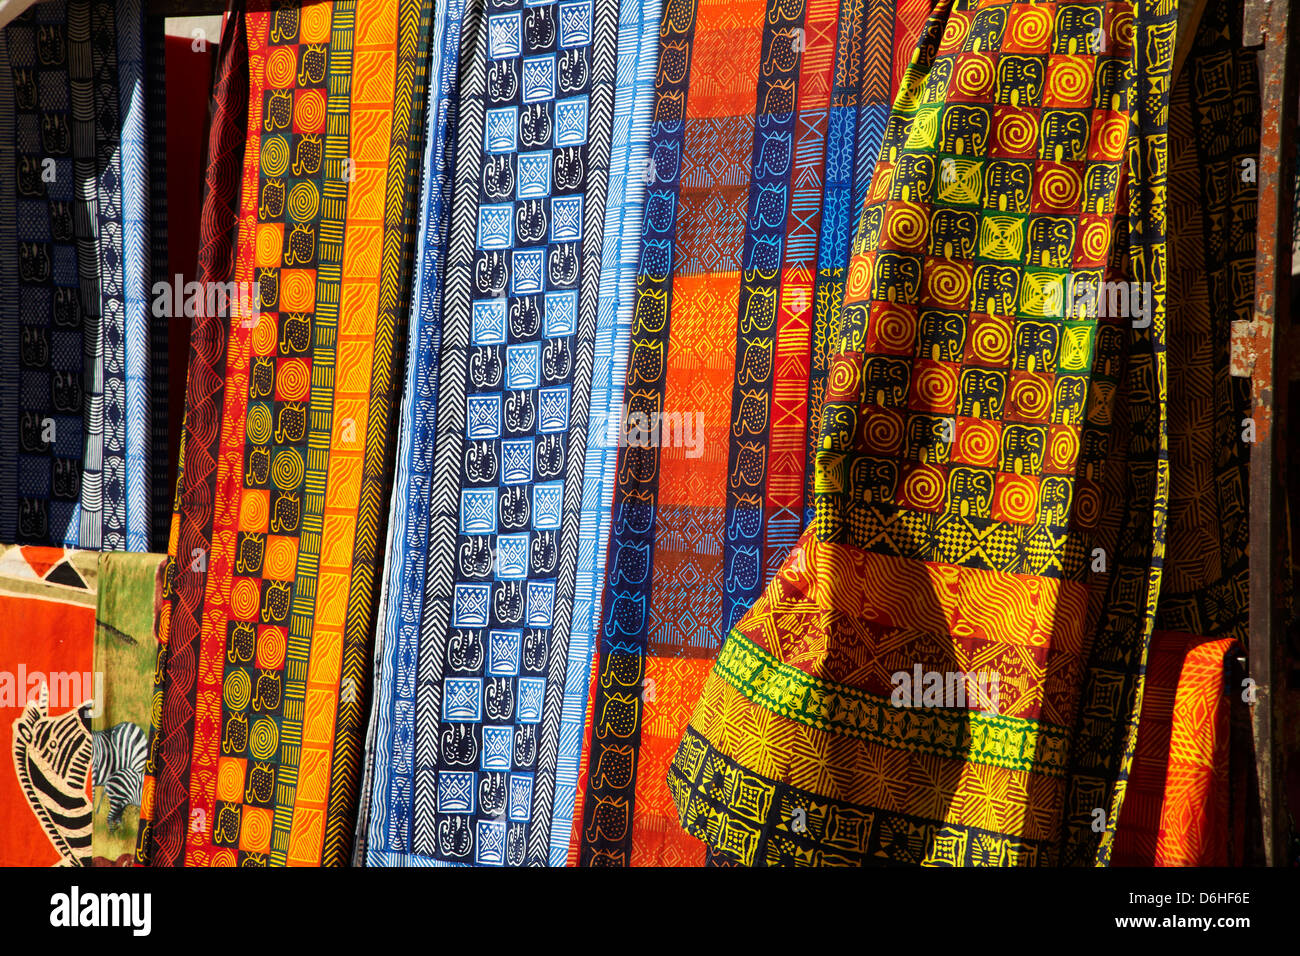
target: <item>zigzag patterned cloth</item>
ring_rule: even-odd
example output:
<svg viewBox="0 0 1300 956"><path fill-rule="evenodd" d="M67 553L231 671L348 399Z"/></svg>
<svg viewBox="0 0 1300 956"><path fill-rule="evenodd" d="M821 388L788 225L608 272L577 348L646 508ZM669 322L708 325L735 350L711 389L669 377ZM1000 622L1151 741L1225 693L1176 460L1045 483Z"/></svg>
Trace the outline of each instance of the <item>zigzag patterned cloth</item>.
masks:
<svg viewBox="0 0 1300 956"><path fill-rule="evenodd" d="M577 817L569 860L584 865L702 865L705 845L680 831L664 776L681 733L730 625L741 617L795 543L811 502L812 455L830 358L838 336L853 214L866 197L894 91L932 5L926 0L743 0L668 0L659 24L651 120L652 165L639 247L628 375L618 419L622 450L614 485L613 524L603 601Z"/></svg>
<svg viewBox="0 0 1300 956"><path fill-rule="evenodd" d="M810 864L1034 865L1107 863L1135 745L1143 672L1159 594L1170 503L1165 306L1169 83L1176 20L1173 4L1136 0L1089 3L952 0L936 10L902 82L859 222L820 427L814 522L722 650L668 773L683 827L728 861L749 865Z"/></svg>
<svg viewBox="0 0 1300 956"><path fill-rule="evenodd" d="M638 224L649 135L645 26L657 19L657 6L611 0L493 0L450 7L437 35L445 38L440 69L457 73L439 94L454 101L454 183L447 184L443 158L429 153L430 182L453 197L446 227L436 198L430 199L415 306L436 333L416 342L407 401L411 439L405 445L394 518L364 858L374 864L562 865L567 855L589 664L593 590L609 509L609 408L626 354L633 228ZM459 63L453 33L460 26Z"/></svg>
<svg viewBox="0 0 1300 956"><path fill-rule="evenodd" d="M1157 631L1153 636L1145 680L1143 706L1133 766L1117 832L1112 864L1118 866L1228 866L1233 825L1230 815L1229 753L1230 659L1241 652L1233 638L1203 639Z"/></svg>
<svg viewBox="0 0 1300 956"><path fill-rule="evenodd" d="M351 854L371 661L370 643L395 426L395 375L407 323L401 300L410 280L431 4L422 0L339 0L304 4L257 1L231 15L223 44L205 209L201 272L215 280L230 270L221 233L237 195L232 277L237 291L230 314L196 318L187 391L184 465L169 555L166 652L159 659L160 697L143 797L137 859L159 865L342 865ZM238 291L256 285L250 309Z"/></svg>
<svg viewBox="0 0 1300 956"><path fill-rule="evenodd" d="M151 311L150 185L146 123L144 21L140 0L54 0L34 6L4 29L0 53L0 178L14 190L0 196L0 445L0 539L108 550L149 551L158 482L165 483L154 458L153 424L165 369L152 363L162 323Z"/></svg>

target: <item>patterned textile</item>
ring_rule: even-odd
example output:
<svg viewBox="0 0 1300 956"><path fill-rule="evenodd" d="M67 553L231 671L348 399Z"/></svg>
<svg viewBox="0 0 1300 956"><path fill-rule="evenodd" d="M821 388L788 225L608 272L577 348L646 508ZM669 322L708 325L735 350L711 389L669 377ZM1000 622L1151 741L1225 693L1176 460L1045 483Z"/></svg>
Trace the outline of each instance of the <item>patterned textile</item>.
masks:
<svg viewBox="0 0 1300 956"><path fill-rule="evenodd" d="M1168 275L1170 518L1164 573L1146 677L1134 764L1116 838L1116 865L1229 865L1236 849L1229 824L1229 708L1235 689L1225 686L1227 667L1248 642L1248 441L1242 430L1250 415L1248 378L1229 375L1231 324L1253 316L1257 187L1252 177L1240 174L1258 160L1259 95L1254 54L1240 47L1240 14L1228 3L1215 3L1204 14L1196 44L1171 95L1169 132Z"/></svg>
<svg viewBox="0 0 1300 956"><path fill-rule="evenodd" d="M401 816L410 806L410 780L394 778L394 773L409 774L410 715L414 704L413 662L419 639L428 540L427 497L433 470L432 440L436 419L438 360L442 335L441 308L451 185L448 166L454 154L458 55L464 7L462 0L437 7L431 42L420 226L413 280L409 341L384 581L380 597L375 648L376 675L353 862L365 863L369 845L387 846L388 815ZM401 682L394 684L400 667Z"/></svg>
<svg viewBox="0 0 1300 956"><path fill-rule="evenodd" d="M0 620L23 622L21 628L0 629L0 725L4 731L6 757L0 763L0 802L7 821L0 839L0 865L121 865L132 859L136 818L125 810L139 805L152 686L155 622L165 555L85 551L43 547L0 545Z"/></svg>
<svg viewBox="0 0 1300 956"><path fill-rule="evenodd" d="M232 15L223 41L200 269L210 276L226 268L217 229L238 193L233 282L257 284L251 311L236 294L230 314L196 321L187 389L184 464L168 572L168 635L158 674L163 693L145 781L137 856L158 865L341 865L352 845L368 684L377 569L394 432L394 373L407 322L400 301L409 279L431 4L416 0L330 0L302 5L258 1Z"/></svg>
<svg viewBox="0 0 1300 956"><path fill-rule="evenodd" d="M97 604L94 649L94 672L101 685L96 697L103 702L92 714L93 865L133 865L151 709L155 696L156 633L163 607L162 588L166 555L102 552L99 556L97 575Z"/></svg>
<svg viewBox="0 0 1300 956"><path fill-rule="evenodd" d="M0 60L0 173L16 190L0 197L0 257L6 262L0 293L0 428L0 538L96 549L145 551L150 545L153 483L151 361L160 326L151 314L150 195L144 85L144 26L140 0L56 0L36 5L5 28Z"/></svg>
<svg viewBox="0 0 1300 956"><path fill-rule="evenodd" d="M92 755L90 716L94 708L95 683L92 671L98 554L57 548L0 545L0 621L23 621L22 628L0 627L0 721L4 750L0 763L0 812L5 822L0 839L0 866L88 865L92 846L90 774Z"/></svg>
<svg viewBox="0 0 1300 956"><path fill-rule="evenodd" d="M502 865L563 863L570 823L591 622L590 586L574 626L578 563L590 582L602 517L607 440L589 431L605 425L621 300L622 231L640 191L626 189L637 155L644 167L647 126L631 116L643 83L640 55L644 16L640 3L608 0L494 1L465 9L455 107L455 159L442 302L432 288L419 290L441 332L412 358L431 372L437 359L437 399L413 382L413 432L406 500L395 515L390 604L376 717L376 756L367 862ZM426 230L426 284L437 282L437 230Z"/></svg>
<svg viewBox="0 0 1300 956"><path fill-rule="evenodd" d="M1141 718L1133 766L1115 840L1112 864L1119 866L1229 866L1229 803L1228 758L1230 685L1226 685L1228 659L1241 651L1232 639L1205 640L1161 632L1154 633L1147 665Z"/></svg>
<svg viewBox="0 0 1300 956"><path fill-rule="evenodd" d="M587 865L702 864L704 846L681 833L663 776L728 626L739 619L797 540L809 503L811 450L838 328L854 210L865 197L893 95L931 4L925 0L794 1L669 0L660 22L651 133L653 163L639 250L624 409L619 409L623 448L615 479L612 530L583 773L582 807L572 834L571 861Z"/></svg>
<svg viewBox="0 0 1300 956"><path fill-rule="evenodd" d="M1107 863L1136 741L1144 666L1159 594L1170 505L1165 304L1169 75L1176 16L1172 3L1039 3L955 0L936 9L902 84L858 224L816 453L816 520L722 650L668 773L682 825L724 859L745 864L1045 865Z"/></svg>

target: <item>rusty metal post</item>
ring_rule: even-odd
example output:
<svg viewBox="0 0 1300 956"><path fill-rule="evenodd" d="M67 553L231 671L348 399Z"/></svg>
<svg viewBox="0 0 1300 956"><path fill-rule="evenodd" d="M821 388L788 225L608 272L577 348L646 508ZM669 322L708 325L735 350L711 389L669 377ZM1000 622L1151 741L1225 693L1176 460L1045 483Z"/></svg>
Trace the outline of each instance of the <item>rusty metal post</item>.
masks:
<svg viewBox="0 0 1300 956"><path fill-rule="evenodd" d="M1258 690L1252 715L1265 863L1285 866L1287 827L1283 795L1281 713L1285 692L1285 649L1282 612L1286 512L1282 471L1285 459L1286 412L1289 354L1278 369L1290 329L1290 286L1298 81L1297 50L1300 46L1300 15L1292 15L1290 0L1245 0L1243 44L1260 48L1261 133L1258 172L1258 204L1254 315L1250 323L1233 323L1234 374L1251 376L1255 435L1250 461L1249 628L1248 671Z"/></svg>

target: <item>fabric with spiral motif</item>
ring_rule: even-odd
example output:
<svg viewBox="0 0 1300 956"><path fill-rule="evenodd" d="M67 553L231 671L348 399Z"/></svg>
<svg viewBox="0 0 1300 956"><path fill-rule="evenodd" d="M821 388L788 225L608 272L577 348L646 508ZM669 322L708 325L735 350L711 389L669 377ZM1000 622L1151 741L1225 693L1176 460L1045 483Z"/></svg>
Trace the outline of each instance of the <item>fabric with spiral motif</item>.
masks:
<svg viewBox="0 0 1300 956"><path fill-rule="evenodd" d="M166 498L156 464L153 424L166 385L156 379L165 370L154 363L161 323L149 308L154 266L150 253L150 174L148 158L144 15L139 0L57 0L35 6L4 27L0 50L0 175L6 185L0 200L0 446L0 539L92 549L147 551L153 542L155 502Z"/></svg>
<svg viewBox="0 0 1300 956"><path fill-rule="evenodd" d="M816 457L815 519L720 653L667 775L682 825L719 855L746 865L1038 865L1107 863L1134 751L1144 667L1159 595L1170 501L1166 353L1166 181L1173 5L1147 0L1071 3L954 0L941 4L926 26L890 115L871 188L859 215ZM994 692L956 696L981 674L997 677Z"/></svg>
<svg viewBox="0 0 1300 956"><path fill-rule="evenodd" d="M410 280L431 4L425 0L341 0L304 4L283 0L257 0L230 17L223 45L214 154L219 163L204 210L205 272L219 281L228 274L236 290L229 312L195 323L186 406L185 447L168 573L168 631L157 674L161 697L145 778L137 858L159 865L344 865L352 853L375 610L395 430L396 378L407 325L403 299ZM232 269L217 253L231 198L237 202Z"/></svg>

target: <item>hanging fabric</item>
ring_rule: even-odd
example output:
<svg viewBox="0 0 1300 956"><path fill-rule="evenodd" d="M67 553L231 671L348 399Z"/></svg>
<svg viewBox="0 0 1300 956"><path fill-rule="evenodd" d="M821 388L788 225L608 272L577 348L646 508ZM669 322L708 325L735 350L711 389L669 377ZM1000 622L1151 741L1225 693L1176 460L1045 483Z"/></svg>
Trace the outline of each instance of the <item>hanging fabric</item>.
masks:
<svg viewBox="0 0 1300 956"><path fill-rule="evenodd" d="M94 701L93 657L98 557L97 553L36 546L0 545L0 619L24 622L22 629L0 628L0 725L4 750L0 765L0 810L5 816L5 833L0 845L0 866L88 866L92 852L91 776L93 747L90 725Z"/></svg>
<svg viewBox="0 0 1300 956"><path fill-rule="evenodd" d="M209 278L227 268L216 255L231 196L239 196L229 311L196 321L187 389L183 469L168 577L169 633L161 667L162 701L145 784L138 857L157 865L342 865L352 850L370 672L376 585L390 476L397 356L403 355L406 315L401 303L410 280L431 4L418 0L342 0L300 4L257 1L230 16L222 51L200 266Z"/></svg>
<svg viewBox="0 0 1300 956"><path fill-rule="evenodd" d="M1207 5L1193 48L1171 94L1169 132L1168 285L1170 501L1167 547L1157 618L1147 665L1134 763L1116 838L1115 865L1241 865L1245 808L1231 806L1235 782L1230 779L1230 711L1234 701L1243 707L1242 688L1230 679L1250 642L1248 623L1249 463L1253 424L1248 377L1231 374L1231 323L1253 317L1258 163L1260 119L1256 54L1242 47L1240 3L1217 2Z"/></svg>
<svg viewBox="0 0 1300 956"><path fill-rule="evenodd" d="M151 364L160 325L151 308L150 191L144 79L144 20L139 0L58 0L37 5L5 27L0 64L0 175L9 191L0 197L0 258L5 262L0 299L0 455L0 539L95 549L146 551L151 543L155 475L152 426L157 369Z"/></svg>
<svg viewBox="0 0 1300 956"><path fill-rule="evenodd" d="M624 404L618 411L620 457L615 479L613 519L584 759L583 789L570 860L585 865L701 865L704 845L681 833L664 778L677 741L730 624L741 616L793 546L807 513L811 456L828 365L838 330L854 211L866 194L893 93L930 7L928 0L830 3L680 2L667 2L660 24L651 134L653 164L637 258L636 294Z"/></svg>
<svg viewBox="0 0 1300 956"><path fill-rule="evenodd" d="M374 863L563 864L573 805L591 633L591 585L608 509L608 410L616 367L627 351L617 332L627 324L627 232L637 220L647 137L642 4L606 0L494 1L464 11L454 109L454 167L442 294L437 291L441 228L430 218L422 249L428 265L415 301L439 327L440 338L421 341L408 397L413 437L408 456L405 500L396 503L383 661L375 717L375 758L367 860ZM436 408L428 379L437 362Z"/></svg>
<svg viewBox="0 0 1300 956"><path fill-rule="evenodd" d="M869 195L860 213L821 424L814 523L719 654L668 774L683 827L728 861L742 863L1000 865L1107 862L1134 748L1144 666L1159 593L1169 502L1165 289L1166 135L1175 9L1145 1L1086 4L954 0L935 10L894 103Z"/></svg>

